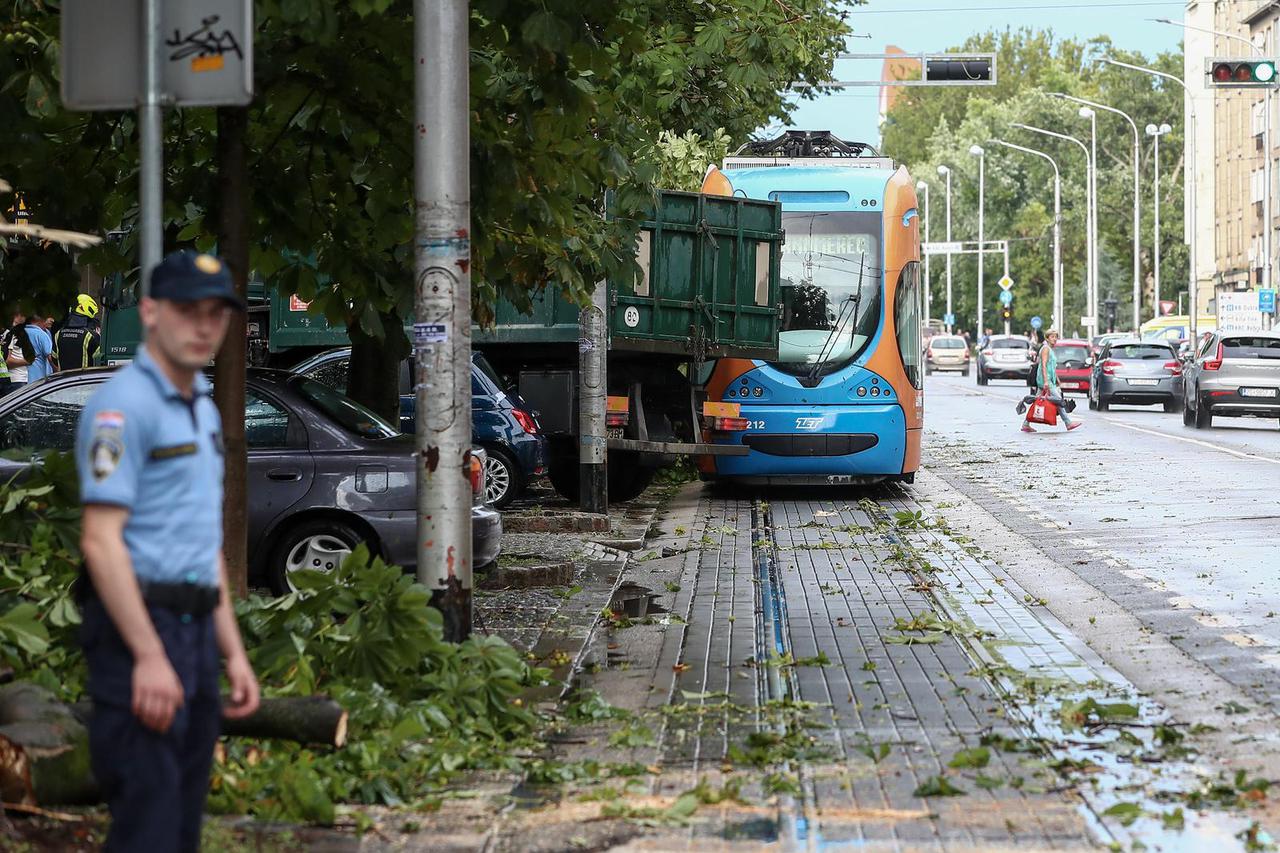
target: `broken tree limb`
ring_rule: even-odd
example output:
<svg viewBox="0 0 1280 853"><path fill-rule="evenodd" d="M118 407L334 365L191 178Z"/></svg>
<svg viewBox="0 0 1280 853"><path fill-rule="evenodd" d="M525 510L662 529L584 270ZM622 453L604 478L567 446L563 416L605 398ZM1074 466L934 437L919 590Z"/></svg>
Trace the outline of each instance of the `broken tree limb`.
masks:
<svg viewBox="0 0 1280 853"><path fill-rule="evenodd" d="M30 806L95 802L98 798L98 787L91 773L87 730L68 706L58 701L50 691L29 682L0 686L0 800Z"/></svg>
<svg viewBox="0 0 1280 853"><path fill-rule="evenodd" d="M222 720L222 732L225 736L289 740L304 744L330 746L340 748L346 744L348 714L336 701L324 696L262 698L258 711L246 718L238 720L226 719ZM86 725L93 708L91 702L83 701L72 706L72 713Z"/></svg>

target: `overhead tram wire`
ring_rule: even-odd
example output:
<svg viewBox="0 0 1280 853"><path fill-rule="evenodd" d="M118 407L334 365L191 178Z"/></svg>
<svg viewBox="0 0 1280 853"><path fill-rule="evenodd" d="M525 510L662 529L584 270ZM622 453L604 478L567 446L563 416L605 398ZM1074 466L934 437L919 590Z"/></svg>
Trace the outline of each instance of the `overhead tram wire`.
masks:
<svg viewBox="0 0 1280 853"><path fill-rule="evenodd" d="M854 10L853 15L898 14L960 12L987 12L1030 11L1064 9L1090 9L1168 6L1184 6L1183 0L1133 0L1132 2L1072 3L1035 4L1012 6L959 6L907 9Z"/></svg>

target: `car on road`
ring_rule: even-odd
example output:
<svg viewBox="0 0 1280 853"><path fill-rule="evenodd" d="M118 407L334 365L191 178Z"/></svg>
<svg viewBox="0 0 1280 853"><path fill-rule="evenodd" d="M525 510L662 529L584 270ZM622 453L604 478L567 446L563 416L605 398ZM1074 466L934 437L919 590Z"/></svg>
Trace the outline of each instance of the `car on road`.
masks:
<svg viewBox="0 0 1280 853"><path fill-rule="evenodd" d="M1089 388L1089 408L1105 412L1113 404L1138 405L1161 404L1166 412L1178 412L1183 396L1183 367L1172 344L1160 341L1130 338L1106 343L1091 365Z"/></svg>
<svg viewBox="0 0 1280 853"><path fill-rule="evenodd" d="M1280 331L1242 333L1214 333L1206 337L1194 359L1188 361L1186 365L1184 423L1202 429L1211 427L1213 417L1241 417L1280 418Z"/></svg>
<svg viewBox="0 0 1280 853"><path fill-rule="evenodd" d="M523 493L528 485L547 471L547 442L532 411L517 394L504 390L503 382L481 353L472 352L472 440L487 451L486 476L489 504L498 509L504 508ZM313 378L345 394L351 354L349 346L320 353L295 366L293 372ZM412 380L412 360L404 360L400 366L400 430L407 434L413 434L415 427L416 394Z"/></svg>
<svg viewBox="0 0 1280 853"><path fill-rule="evenodd" d="M1056 379L1063 393L1074 392L1087 394L1090 386L1090 343L1082 339L1061 339L1053 349L1057 359Z"/></svg>
<svg viewBox="0 0 1280 853"><path fill-rule="evenodd" d="M925 351L925 373L930 374L936 371L958 371L965 376L970 374L970 354L964 338L953 335L937 334L930 339Z"/></svg>
<svg viewBox="0 0 1280 853"><path fill-rule="evenodd" d="M283 371L249 368L245 398L245 438L247 447L248 545L250 578L280 594L290 590L289 573L302 568L332 571L359 542L368 543L372 552L410 572L416 568L417 512L413 437L322 383ZM91 395L112 376L113 367L61 372L0 398L0 482L18 476L47 451L73 451L80 412ZM501 516L484 501L484 450L476 448L472 469L473 566L481 567L497 560L501 544Z"/></svg>
<svg viewBox="0 0 1280 853"><path fill-rule="evenodd" d="M1113 332L1095 335L1090 341L1090 350L1092 355L1096 356L1102 349L1106 345L1114 341L1130 339L1136 337L1131 333L1118 333Z"/></svg>
<svg viewBox="0 0 1280 853"><path fill-rule="evenodd" d="M993 335L989 340L987 346L979 352L976 365L977 383L984 386L994 379L1016 379L1031 384L1034 352L1031 341L1028 337L1020 335Z"/></svg>

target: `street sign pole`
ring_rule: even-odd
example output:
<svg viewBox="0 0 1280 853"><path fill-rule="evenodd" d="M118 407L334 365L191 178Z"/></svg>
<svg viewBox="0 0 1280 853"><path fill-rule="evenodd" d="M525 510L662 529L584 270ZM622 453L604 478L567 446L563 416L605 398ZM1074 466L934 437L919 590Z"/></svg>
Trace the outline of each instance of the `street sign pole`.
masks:
<svg viewBox="0 0 1280 853"><path fill-rule="evenodd" d="M584 512L604 514L608 513L607 472L607 359L608 333L606 318L607 304L607 283L602 281L595 286L591 306L580 311L579 346L579 449L580 507Z"/></svg>
<svg viewBox="0 0 1280 853"><path fill-rule="evenodd" d="M472 583L471 488L470 279L469 89L468 6L466 0L414 0L415 120L414 124L415 230L415 351L417 506L417 579L431 591L433 605L443 614L445 640L461 643L471 632Z"/></svg>
<svg viewBox="0 0 1280 853"><path fill-rule="evenodd" d="M139 206L140 292L147 297L150 292L150 273L159 263L163 253L162 213L163 199L163 111L161 103L161 66L160 62L161 0L143 0L140 40L142 47L142 91L138 109L140 154L139 177Z"/></svg>

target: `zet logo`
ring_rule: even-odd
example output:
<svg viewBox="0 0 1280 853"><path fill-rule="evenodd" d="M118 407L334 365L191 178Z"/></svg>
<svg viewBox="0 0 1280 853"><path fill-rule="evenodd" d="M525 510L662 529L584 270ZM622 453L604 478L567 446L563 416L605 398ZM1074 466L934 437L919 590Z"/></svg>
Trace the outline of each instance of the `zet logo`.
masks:
<svg viewBox="0 0 1280 853"><path fill-rule="evenodd" d="M821 428L824 421L824 417L798 417L796 420L796 429L803 431L815 431Z"/></svg>

